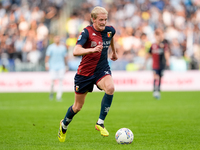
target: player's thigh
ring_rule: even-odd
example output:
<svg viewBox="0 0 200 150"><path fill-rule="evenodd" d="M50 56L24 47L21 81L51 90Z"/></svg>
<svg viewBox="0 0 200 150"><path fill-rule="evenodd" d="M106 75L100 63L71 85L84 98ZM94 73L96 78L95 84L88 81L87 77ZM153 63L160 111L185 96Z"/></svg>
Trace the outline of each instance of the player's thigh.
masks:
<svg viewBox="0 0 200 150"><path fill-rule="evenodd" d="M89 77L76 74L75 77L74 85L74 89L76 94L83 94L87 92L92 92L93 90L94 83L94 79L95 77L93 76Z"/></svg>
<svg viewBox="0 0 200 150"><path fill-rule="evenodd" d="M159 79L160 75L159 77L159 70L155 69L153 71L153 78L155 79Z"/></svg>
<svg viewBox="0 0 200 150"><path fill-rule="evenodd" d="M104 90L107 94L113 94L114 90L114 83L111 75L107 75L105 76L99 81L98 81L97 85L100 89ZM108 92L110 93L107 93Z"/></svg>

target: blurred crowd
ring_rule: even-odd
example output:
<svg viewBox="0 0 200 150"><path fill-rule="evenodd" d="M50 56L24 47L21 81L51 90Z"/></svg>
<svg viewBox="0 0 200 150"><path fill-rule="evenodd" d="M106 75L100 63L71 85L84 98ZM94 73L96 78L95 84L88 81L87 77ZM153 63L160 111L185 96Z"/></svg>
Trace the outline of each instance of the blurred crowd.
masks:
<svg viewBox="0 0 200 150"><path fill-rule="evenodd" d="M77 5L66 19L65 29L63 38L68 50L69 59L68 63L70 70L76 70L80 61L80 57L73 57L72 52L79 34L84 27L91 24L90 17L90 13L94 6L98 5L106 8L109 13L107 25L112 25L116 30L115 40L117 51L119 56L119 60L115 62L110 61L111 69L114 70L126 70L130 71L141 70L143 67L145 56L154 40L154 28L160 28L164 31L165 37L169 42L171 55L170 60L170 70L186 70L199 69L200 59L200 2L197 0L83 0L77 4ZM58 0L7 0L0 1L0 63L6 66L9 64L13 64L13 68L9 67L9 71L17 71L16 66L17 63L30 63L35 64L44 62L44 55L48 44L51 43L50 38L51 29L50 27L52 18L59 19L61 10L63 9L64 3L68 3L68 1ZM151 70L151 59L146 68ZM5 60L9 60L9 62L3 61Z"/></svg>
<svg viewBox="0 0 200 150"><path fill-rule="evenodd" d="M2 0L0 3L0 65L7 67L9 71L23 71L22 67L20 68L17 66L28 66L25 64L29 64L27 70L31 70L31 66L33 71L39 63L43 63L45 52L47 47L49 43L49 33L50 33L49 29L51 22L53 18L59 17L59 9L61 9L62 1L44 0Z"/></svg>
<svg viewBox="0 0 200 150"><path fill-rule="evenodd" d="M102 1L98 0L93 1L91 0L87 0L80 8L76 9L67 23L67 32L69 35L69 37L76 37L82 28L90 23L90 12L93 6L99 5L104 7L108 10L109 14L108 21L108 25L114 26L116 30L115 40L117 45L117 49L119 57L119 60L115 62L110 62L112 70L127 70L131 71L136 70L141 70L144 63L146 53L147 53L152 43L155 41L154 36L154 28L161 28L165 34L165 38L169 41L171 54L170 65L169 69L174 70L182 70L199 69L200 57L200 8L199 10L200 4L198 1L184 0L118 0L106 0ZM147 68L151 69L151 60Z"/></svg>

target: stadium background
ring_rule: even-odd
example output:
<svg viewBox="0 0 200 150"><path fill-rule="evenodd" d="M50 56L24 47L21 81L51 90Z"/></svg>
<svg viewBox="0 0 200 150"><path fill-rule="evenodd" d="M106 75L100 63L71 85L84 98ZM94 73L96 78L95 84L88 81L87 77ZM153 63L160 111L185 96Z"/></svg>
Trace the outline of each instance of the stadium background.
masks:
<svg viewBox="0 0 200 150"><path fill-rule="evenodd" d="M200 103L199 99L200 95L200 73L199 69L200 57L200 30L200 4L199 0L167 0L163 1L155 0L0 0L0 117L1 121L0 126L0 150L58 150L62 149L89 150L131 150L135 149L140 150L200 150L200 116L199 109ZM73 78L77 67L80 61L80 57L72 57L72 51L78 35L81 30L90 23L90 17L89 13L94 5L100 5L105 7L109 12L109 17L108 24L112 24L117 30L115 39L119 55L119 60L115 62L110 62L116 89L123 92L116 91L114 95L114 100L110 111L105 123L111 136L102 139L98 132L94 130L94 126L98 117L101 102L104 92L95 92L88 94L84 106L79 114L75 117L69 128L65 143L59 143L57 136L60 120L70 105L74 103L74 92L68 92L73 90ZM49 99L50 82L48 73L44 68L44 55L47 47L52 41L54 35L61 34L63 44L67 45L70 58L68 63L70 71L66 73L64 84L63 102L57 102L55 99L51 101ZM144 61L144 56L151 42L154 42L153 31L155 27L162 27L169 42L171 51L170 66L165 73L162 85L162 96L159 101L154 99L152 95L152 81L151 60L148 64L147 70L142 70L142 66ZM115 132L122 127L130 128L134 134L134 140L132 144L126 145L118 145L115 140ZM141 36L145 32L148 38ZM1 66L5 64L6 70Z"/></svg>
<svg viewBox="0 0 200 150"><path fill-rule="evenodd" d="M199 90L197 77L199 76L200 54L200 8L200 2L196 0L116 0L75 0L71 1L65 0L2 0L0 3L0 72L11 72L1 76L1 92L6 91L6 89L18 88L30 82L36 82L41 72L46 73L44 65L44 59L47 46L52 43L54 35L60 35L62 38L62 43L67 46L69 59L68 64L70 74L74 74L82 57L73 57L72 52L79 34L83 28L90 24L90 12L93 7L97 5L105 7L109 13L107 25L113 25L116 30L115 41L119 59L114 62L109 60L110 65L112 70L117 72L122 71L130 75L128 81L131 86L135 86L134 82L142 78L134 78L135 72L139 77L147 71L151 71L151 59L147 62L146 70L142 70L146 54L152 42L154 42L154 29L158 27L164 30L165 38L170 42L170 51L171 55L169 68L165 68L170 72L175 72L180 78L173 79L165 81L170 86L174 87L174 81L177 90L181 89L177 87L187 86L186 90ZM140 90L152 90L150 81ZM32 76L29 75L30 79L24 81L26 74L23 72L31 72ZM152 75L148 73L143 78L147 80L151 80ZM66 74L66 77L72 82L73 76ZM39 86L47 86L46 82ZM170 78L173 74L167 73ZM123 87L127 87L127 84L122 84ZM135 88L127 88L128 91ZM69 87L64 88L67 92ZM37 83L32 83L32 85L37 85ZM71 86L71 84L66 84L66 86ZM166 90L164 83L163 89ZM149 89L144 88L148 85ZM11 77L7 76L11 73ZM125 78L123 82L127 82ZM28 87L24 86L24 90ZM22 89L18 91L24 91Z"/></svg>

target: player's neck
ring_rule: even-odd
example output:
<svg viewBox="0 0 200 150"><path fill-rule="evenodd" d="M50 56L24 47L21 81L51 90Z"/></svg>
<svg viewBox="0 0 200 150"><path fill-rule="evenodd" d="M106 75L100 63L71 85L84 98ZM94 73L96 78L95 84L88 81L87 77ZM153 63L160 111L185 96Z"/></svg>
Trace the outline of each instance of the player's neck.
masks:
<svg viewBox="0 0 200 150"><path fill-rule="evenodd" d="M158 44L159 44L163 42L163 40L160 40L155 42Z"/></svg>

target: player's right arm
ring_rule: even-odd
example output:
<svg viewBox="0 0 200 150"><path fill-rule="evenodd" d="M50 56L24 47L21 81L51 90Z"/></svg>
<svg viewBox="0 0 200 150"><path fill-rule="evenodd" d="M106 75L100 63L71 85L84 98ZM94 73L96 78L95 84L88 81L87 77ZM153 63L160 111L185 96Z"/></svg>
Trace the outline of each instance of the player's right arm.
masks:
<svg viewBox="0 0 200 150"><path fill-rule="evenodd" d="M49 58L49 56L45 56L45 69L48 70L49 70L49 62L48 64L49 61L50 56Z"/></svg>
<svg viewBox="0 0 200 150"><path fill-rule="evenodd" d="M164 40L164 54L166 62L166 66L169 67L170 65L169 58L170 60L170 54L169 45L167 40Z"/></svg>
<svg viewBox="0 0 200 150"><path fill-rule="evenodd" d="M49 62L51 50L49 45L47 48L47 50L45 56L45 68L48 72L49 68Z"/></svg>
<svg viewBox="0 0 200 150"><path fill-rule="evenodd" d="M87 29L85 28L81 33L78 38L76 45L74 48L73 53L74 56L80 56L90 54L90 53L101 52L103 48L103 45L97 45L96 47L88 48L84 48L83 46L87 41L89 37L89 33Z"/></svg>
<svg viewBox="0 0 200 150"><path fill-rule="evenodd" d="M146 69L147 62L150 57L152 56L151 51L152 53L152 45L147 53L146 52L145 61L142 69Z"/></svg>
<svg viewBox="0 0 200 150"><path fill-rule="evenodd" d="M80 56L92 53L101 52L103 48L103 46L101 45L97 45L96 47L92 48L83 48L82 45L76 45L74 49L73 54L75 56Z"/></svg>

